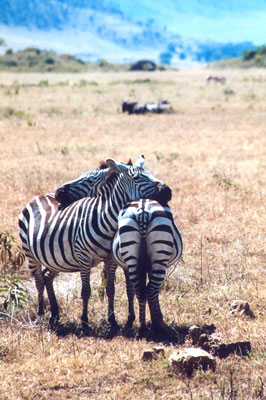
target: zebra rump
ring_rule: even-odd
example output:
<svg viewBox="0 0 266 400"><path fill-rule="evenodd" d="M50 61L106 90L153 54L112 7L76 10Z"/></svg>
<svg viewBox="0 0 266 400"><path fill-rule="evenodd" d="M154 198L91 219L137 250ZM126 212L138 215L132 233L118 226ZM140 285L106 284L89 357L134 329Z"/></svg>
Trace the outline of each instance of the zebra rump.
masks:
<svg viewBox="0 0 266 400"><path fill-rule="evenodd" d="M163 322L163 317L160 309L159 298L159 290L163 282L167 268L175 263L180 259L182 252L182 239L178 229L174 222L172 212L169 206L161 206L158 202L147 199L143 199L127 204L121 211L118 218L118 229L113 242L113 258L124 270L128 272L129 278L136 290L136 294L139 302L140 320L140 328L144 330L146 325L145 318L146 299L148 300L152 321L153 327L160 327ZM146 285L147 274L149 279L148 285ZM128 296L130 302L134 301ZM130 318L134 320L134 316Z"/></svg>

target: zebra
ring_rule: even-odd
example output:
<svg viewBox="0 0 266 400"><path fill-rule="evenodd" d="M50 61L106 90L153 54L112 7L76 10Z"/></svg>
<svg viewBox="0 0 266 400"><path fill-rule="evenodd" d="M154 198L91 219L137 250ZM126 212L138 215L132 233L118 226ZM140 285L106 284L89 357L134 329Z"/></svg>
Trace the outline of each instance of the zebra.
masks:
<svg viewBox="0 0 266 400"><path fill-rule="evenodd" d="M72 203L67 207L59 209L57 200L51 196L36 208L29 203L19 216L19 231L23 248L29 261L29 268L35 279L36 287L39 293L43 292L43 287L45 283L51 308L51 315L50 322L57 321L59 317L59 312L51 282L59 272L80 272L82 283L81 295L83 302L81 321L83 330L88 330L88 302L91 294L90 281L91 268L110 257L113 238L117 230L118 216L120 210L130 201L144 197L167 201L171 200L171 189L161 181L156 178L147 170L137 164L130 166L107 159L108 172L103 184L98 187L98 194L94 197L85 197ZM73 193L73 187L70 191L68 183L68 190L64 191L64 185L57 194L57 199L60 191L60 200L63 204L69 202L69 193ZM46 267L45 271L49 272L47 277L42 271L42 265ZM39 316L42 307L39 302ZM75 186L72 181L71 187Z"/></svg>
<svg viewBox="0 0 266 400"><path fill-rule="evenodd" d="M29 246L30 239L28 237L29 231L29 226L34 226L34 229L42 236L43 227L53 220L56 211L64 209L73 202L78 199L85 196L92 197L96 196L100 188L108 177L109 169L104 161L100 161L98 169L88 171L80 176L78 179L80 181L78 196L72 181L66 183L58 188L55 193L49 193L37 196L30 201L22 212L19 218L19 232L24 252L29 261L29 266L34 265L37 261ZM51 308L55 316L58 309L58 305L56 299L53 287L53 282L55 275L48 269L41 270L41 265L37 265L34 274L35 282L38 293L38 317L37 322L42 319L44 312L44 300L43 295L44 291L44 287L46 287ZM34 235L31 239L34 240Z"/></svg>
<svg viewBox="0 0 266 400"><path fill-rule="evenodd" d="M125 206L120 212L118 218L118 229L113 241L112 250L113 258L116 264L112 263L109 274L114 274L117 264L121 266L128 274L129 280L135 289L139 305L139 310L140 332L146 331L146 299L148 301L152 322L152 326L156 331L164 328L163 316L160 308L159 297L159 290L163 282L167 268L177 262L181 258L183 248L181 235L174 221L171 209L167 204L163 204L147 199L141 199L132 202ZM128 324L132 323L135 318L133 300L134 302L134 289L128 284L129 313ZM109 291L114 291L112 279L108 280L110 286ZM150 281L146 287L146 277L147 273Z"/></svg>

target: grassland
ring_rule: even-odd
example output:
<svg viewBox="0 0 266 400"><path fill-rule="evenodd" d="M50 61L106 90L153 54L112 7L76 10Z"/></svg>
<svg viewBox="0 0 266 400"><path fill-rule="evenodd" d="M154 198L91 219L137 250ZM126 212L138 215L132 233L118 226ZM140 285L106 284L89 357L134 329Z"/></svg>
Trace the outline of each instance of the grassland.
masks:
<svg viewBox="0 0 266 400"><path fill-rule="evenodd" d="M88 337L80 337L76 334L81 313L80 284L78 274L58 276L56 285L61 311L61 330L54 332L47 330L48 312L43 326L34 326L37 311L36 294L25 262L19 273L27 278L29 300L23 310L14 309L11 316L0 319L0 398L4 400L27 399L137 399L263 399L265 395L266 358L265 339L265 273L266 259L265 255L266 109L266 70L223 70L228 84L205 84L206 75L220 73L206 68L166 72L142 73L108 73L56 74L42 73L18 74L1 72L0 77L0 200L0 232L6 231L14 235L19 245L17 223L18 215L28 201L36 195L53 191L61 184L98 165L99 160L109 157L119 160L135 159L142 152L146 158L146 167L172 187L173 193L171 204L175 220L182 233L184 244L183 260L168 275L160 296L165 322L179 326L197 324L214 324L225 343L246 340L251 342L252 352L247 359L233 355L223 360L217 359L216 373L197 371L191 379L171 370L167 358L173 350L190 344L164 343L166 358L145 362L140 358L144 349L154 345L155 340L137 339L135 329L130 338L122 332L110 338L106 321L107 299L102 297L101 267L97 267L92 277L93 292L89 307L89 321L94 333ZM127 115L121 113L121 103L125 98L144 102L167 98L176 112L166 115ZM120 271L116 281L116 304L117 318L122 327L125 323L127 308L124 279ZM230 304L236 299L247 301L255 315L255 319L230 313Z"/></svg>

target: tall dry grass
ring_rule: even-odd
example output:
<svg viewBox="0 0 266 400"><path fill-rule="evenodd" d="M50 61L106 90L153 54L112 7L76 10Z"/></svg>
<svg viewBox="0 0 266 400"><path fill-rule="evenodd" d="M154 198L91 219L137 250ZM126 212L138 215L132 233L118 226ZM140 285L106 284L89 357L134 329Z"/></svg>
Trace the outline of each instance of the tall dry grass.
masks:
<svg viewBox="0 0 266 400"><path fill-rule="evenodd" d="M141 359L143 349L155 343L136 339L136 327L130 338L122 332L111 339L106 321L107 301L102 295L100 268L95 269L92 278L93 292L89 307L89 316L92 333L90 337L79 337L78 333L81 308L78 274L58 276L56 285L61 311L62 330L54 333L47 329L48 316L43 326L33 326L37 308L36 293L25 264L21 273L30 279L27 284L30 300L25 308L0 321L0 398L5 399L251 399L265 397L265 226L266 138L265 131L266 109L266 72L262 70L235 71L222 71L227 78L227 85L205 84L206 75L220 72L201 69L158 73L18 74L0 73L0 172L0 232L7 231L15 236L19 245L17 225L18 214L32 197L41 193L52 192L61 184L98 165L99 160L109 157L126 161L130 157L134 159L141 153L145 154L147 168L173 188L173 198L170 204L184 240L184 258L166 280L160 296L165 321L179 326L197 324L214 324L225 343L249 339L253 351L249 358L230 357L223 360L218 359L216 372L198 372L190 379L173 372L169 366L167 357L177 345L169 343L165 348L166 357L145 364ZM167 98L174 107L175 113L164 115L126 115L121 113L121 101L126 98L143 102ZM119 272L116 283L116 306L117 318L122 327L126 320L127 305L123 275ZM246 300L255 314L255 319L230 313L230 304L234 299ZM149 79L145 84L138 81Z"/></svg>

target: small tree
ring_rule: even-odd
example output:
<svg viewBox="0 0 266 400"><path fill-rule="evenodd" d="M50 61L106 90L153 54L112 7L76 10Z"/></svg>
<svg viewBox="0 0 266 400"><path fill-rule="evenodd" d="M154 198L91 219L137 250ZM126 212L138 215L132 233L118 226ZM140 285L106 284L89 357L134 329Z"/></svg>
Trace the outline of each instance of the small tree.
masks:
<svg viewBox="0 0 266 400"><path fill-rule="evenodd" d="M131 65L130 70L133 71L137 70L146 71L155 71L157 67L155 62L154 62L150 60L139 60Z"/></svg>

